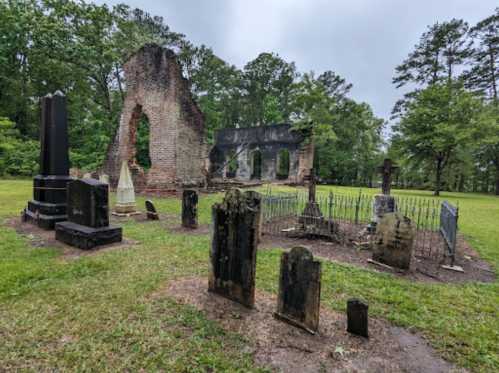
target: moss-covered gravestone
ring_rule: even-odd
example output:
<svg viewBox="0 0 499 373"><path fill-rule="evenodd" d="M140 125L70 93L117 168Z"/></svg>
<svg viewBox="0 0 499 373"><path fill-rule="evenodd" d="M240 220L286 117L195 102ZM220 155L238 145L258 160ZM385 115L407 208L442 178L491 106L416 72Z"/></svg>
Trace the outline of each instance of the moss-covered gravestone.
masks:
<svg viewBox="0 0 499 373"><path fill-rule="evenodd" d="M194 190L184 190L182 196L182 226L185 228L196 229L198 226L197 215L198 193Z"/></svg>
<svg viewBox="0 0 499 373"><path fill-rule="evenodd" d="M413 246L415 234L415 229L410 219L399 213L388 213L383 216L377 226L376 241L373 252L373 259L382 263L401 269L409 269L413 251Z"/></svg>
<svg viewBox="0 0 499 373"><path fill-rule="evenodd" d="M259 194L254 192L245 192L235 189L227 192L222 203L214 204L212 209L213 219L213 233L210 257L209 291L213 292L238 302L250 308L254 306L255 298L255 279L256 257L261 209L261 200Z"/></svg>
<svg viewBox="0 0 499 373"><path fill-rule="evenodd" d="M314 259L310 251L302 247L295 247L288 253L283 253L281 257L281 266L280 271L278 303L276 317L291 324L302 328L311 333L315 333L318 329L319 319L321 280L321 263Z"/></svg>

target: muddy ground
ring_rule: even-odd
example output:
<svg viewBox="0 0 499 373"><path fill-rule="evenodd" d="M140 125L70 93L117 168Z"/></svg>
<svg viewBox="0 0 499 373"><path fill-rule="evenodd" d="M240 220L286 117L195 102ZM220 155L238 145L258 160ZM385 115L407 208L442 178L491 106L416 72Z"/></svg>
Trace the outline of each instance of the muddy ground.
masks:
<svg viewBox="0 0 499 373"><path fill-rule="evenodd" d="M362 245L358 245L354 242L339 243L318 239L293 238L282 236L267 235L263 234L259 246L261 250L276 248L289 249L295 246L303 246L309 249L315 256L334 262L347 263L357 266L383 272L388 272L405 279L426 282L453 283L476 282L495 282L496 276L491 266L479 257L478 253L470 246L461 235L458 239L456 265L461 266L465 272L458 272L442 268L442 260L437 257L420 256L416 254L412 261L410 271L400 271L376 265L368 262L372 255L371 251ZM64 256L68 258L86 255L91 255L102 250L126 249L137 243L124 237L123 242L99 247L92 250L81 250L57 241L53 231L46 231L28 223L22 223L18 217L7 220L6 225L15 228L17 232L28 237L32 245L36 247L60 247ZM172 214L160 214L160 222L167 232L177 234L208 235L210 231L209 225L201 225L196 229L188 229L181 227L179 216ZM146 224L151 221L147 219L145 212L127 217L110 216L110 223L117 225L131 219L137 222Z"/></svg>
<svg viewBox="0 0 499 373"><path fill-rule="evenodd" d="M166 288L154 294L152 298L172 297L180 303L191 305L201 311L210 319L217 322L226 330L243 335L249 341L247 349L253 356L255 362L259 365L273 368L273 370L298 373L327 371L350 372L464 372L438 356L422 337L378 319L369 318L369 339L352 335L346 332L346 313L337 312L321 309L319 331L315 336L305 331L273 318L277 298L264 292L256 291L256 309L250 309L207 291L207 278L185 278L167 283Z"/></svg>
<svg viewBox="0 0 499 373"><path fill-rule="evenodd" d="M410 271L397 271L367 262L373 256L371 251L362 246L348 245L316 239L306 239L264 235L259 246L260 249L280 248L287 249L297 246L307 247L314 255L331 261L351 264L378 271L389 272L406 279L427 282L445 282L449 283L478 282L494 282L496 277L490 265L479 257L478 253L460 236L458 240L456 264L464 269L463 273L441 268L441 258L418 256L413 257Z"/></svg>

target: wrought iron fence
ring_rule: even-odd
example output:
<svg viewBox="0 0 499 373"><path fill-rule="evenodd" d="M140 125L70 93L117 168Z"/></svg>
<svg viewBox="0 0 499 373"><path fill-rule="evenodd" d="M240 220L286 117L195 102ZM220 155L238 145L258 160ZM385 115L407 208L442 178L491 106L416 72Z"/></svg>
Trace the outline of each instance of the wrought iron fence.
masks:
<svg viewBox="0 0 499 373"><path fill-rule="evenodd" d="M263 216L262 229L263 234L292 236L301 233L329 238L344 242L362 240L361 234L373 219L373 196L361 193L357 195L347 194L316 192L315 204L320 213L310 213L310 209L306 208L308 202L308 193L301 191L294 193L283 193L273 194L269 188L262 198L262 212ZM416 256L427 257L439 257L443 255L445 250L445 244L440 233L441 217L440 203L438 200L408 197L395 197L396 203L396 210L411 219L416 229L415 248Z"/></svg>

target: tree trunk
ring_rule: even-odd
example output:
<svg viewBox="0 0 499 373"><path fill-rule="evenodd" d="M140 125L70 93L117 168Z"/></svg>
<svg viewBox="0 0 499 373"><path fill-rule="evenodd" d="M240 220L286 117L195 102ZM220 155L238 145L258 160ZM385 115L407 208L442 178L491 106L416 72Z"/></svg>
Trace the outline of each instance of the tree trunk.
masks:
<svg viewBox="0 0 499 373"><path fill-rule="evenodd" d="M498 197L499 195L499 157L497 157L494 163L495 163L496 170L495 175L495 193Z"/></svg>
<svg viewBox="0 0 499 373"><path fill-rule="evenodd" d="M438 157L436 163L436 179L434 195L437 196L439 196L440 195L441 185L442 167L443 161L441 157Z"/></svg>

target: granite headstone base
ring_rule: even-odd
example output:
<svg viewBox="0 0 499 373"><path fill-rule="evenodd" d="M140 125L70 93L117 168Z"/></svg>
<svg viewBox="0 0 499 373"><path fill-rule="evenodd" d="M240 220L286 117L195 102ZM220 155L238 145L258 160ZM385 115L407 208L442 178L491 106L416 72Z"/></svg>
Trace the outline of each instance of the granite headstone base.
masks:
<svg viewBox="0 0 499 373"><path fill-rule="evenodd" d="M71 177L62 175L60 176L48 176L36 175L33 181L34 192L33 193L34 199L28 202L27 208L23 211L22 216L23 220L34 224L46 230L50 230L54 229L56 222L67 221L67 185L72 179Z"/></svg>
<svg viewBox="0 0 499 373"><path fill-rule="evenodd" d="M55 224L55 237L56 239L69 245L77 247L81 249L88 250L101 245L105 245L122 241L122 227L107 226L105 227L94 228L67 221Z"/></svg>

